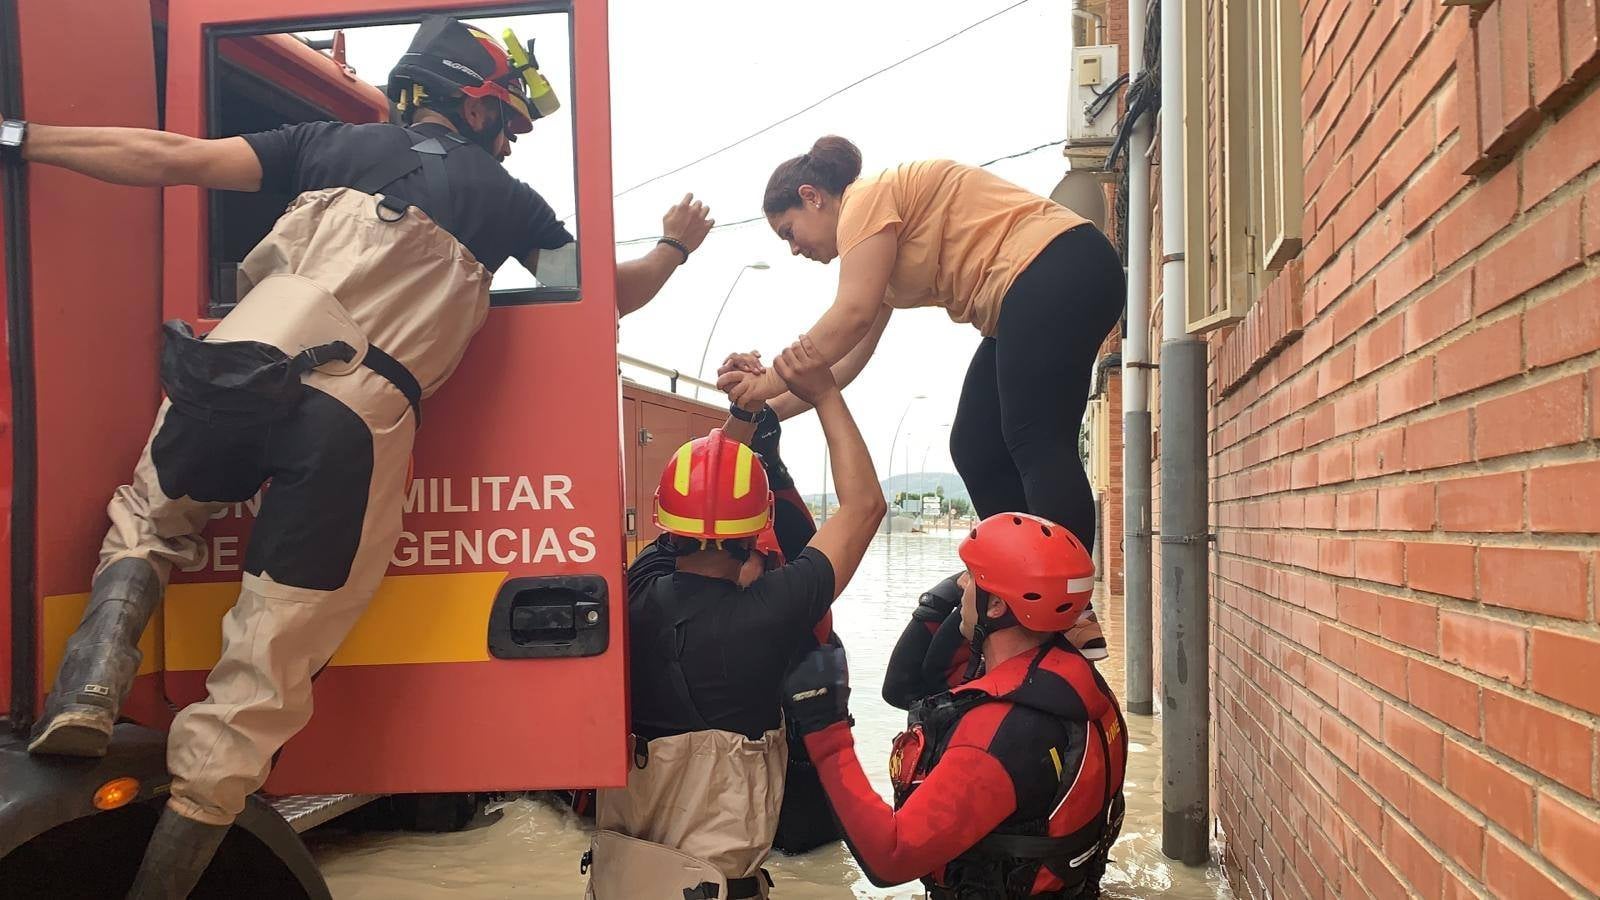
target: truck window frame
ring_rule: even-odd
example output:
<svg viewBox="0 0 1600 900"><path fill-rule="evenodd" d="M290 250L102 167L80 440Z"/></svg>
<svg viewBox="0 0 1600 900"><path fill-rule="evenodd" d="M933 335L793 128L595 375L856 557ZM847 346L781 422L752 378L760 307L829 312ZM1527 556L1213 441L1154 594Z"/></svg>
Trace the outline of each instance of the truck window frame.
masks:
<svg viewBox="0 0 1600 900"><path fill-rule="evenodd" d="M285 19L205 27L202 33L203 98L207 136L216 137L222 119L220 86L224 70L232 77L254 80L262 90L278 94L295 104L327 115L327 121L338 121L331 113L308 100L237 66L231 66L220 56L220 42L225 39L337 29L350 30L374 26L417 24L416 12L398 13ZM570 173L575 202L580 192L578 170L582 164L575 115L582 96L576 77L578 51L572 0L533 0L526 2L493 5L449 12L453 17L464 20L546 14L565 14L569 64L562 112L572 117L571 136L573 165ZM232 295L232 286L222 286L217 252L224 242L221 192L212 191L208 201L204 316L220 319L237 302L224 299ZM582 238L575 233L573 249L578 285L490 290L490 308L582 301ZM505 265L521 265L523 261L511 259Z"/></svg>

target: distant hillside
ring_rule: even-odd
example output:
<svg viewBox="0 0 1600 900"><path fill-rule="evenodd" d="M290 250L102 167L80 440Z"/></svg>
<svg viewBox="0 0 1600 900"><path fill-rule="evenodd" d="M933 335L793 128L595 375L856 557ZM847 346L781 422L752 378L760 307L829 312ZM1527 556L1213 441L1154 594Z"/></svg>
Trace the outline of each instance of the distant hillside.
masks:
<svg viewBox="0 0 1600 900"><path fill-rule="evenodd" d="M945 472L918 472L907 475L897 474L889 479L883 479L880 483L886 497L891 499L897 494L903 491L914 493L931 493L942 484L946 498L961 498L970 501L970 497L958 474ZM816 504L820 501L820 495L812 494L802 497L807 503ZM831 492L827 496L830 505L837 502L837 495Z"/></svg>

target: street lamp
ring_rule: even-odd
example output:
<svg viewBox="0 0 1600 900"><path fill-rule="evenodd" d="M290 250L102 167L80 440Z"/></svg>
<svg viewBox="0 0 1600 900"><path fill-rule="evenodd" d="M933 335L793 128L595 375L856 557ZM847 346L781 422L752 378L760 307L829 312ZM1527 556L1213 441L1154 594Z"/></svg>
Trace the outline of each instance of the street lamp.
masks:
<svg viewBox="0 0 1600 900"><path fill-rule="evenodd" d="M894 454L901 428L912 405L919 400L927 399L926 395L919 394L912 397L908 401L896 426L888 460L888 481L892 483L892 471L894 459ZM892 506L884 518L885 536L887 537L892 534L892 527L893 509Z"/></svg>
<svg viewBox="0 0 1600 900"><path fill-rule="evenodd" d="M925 448L919 472L926 473L926 465L927 459L931 452L932 443L931 440ZM951 428L953 423L942 423L934 427L935 431ZM942 487L942 478L940 484Z"/></svg>
<svg viewBox="0 0 1600 900"><path fill-rule="evenodd" d="M715 330L726 307L744 271L751 269L761 271L771 268L765 261L759 261L750 264L746 264L739 269L719 308L708 332L701 359L696 371L697 380L704 380L704 371L709 350ZM697 383L695 390L695 398L699 399L700 387Z"/></svg>

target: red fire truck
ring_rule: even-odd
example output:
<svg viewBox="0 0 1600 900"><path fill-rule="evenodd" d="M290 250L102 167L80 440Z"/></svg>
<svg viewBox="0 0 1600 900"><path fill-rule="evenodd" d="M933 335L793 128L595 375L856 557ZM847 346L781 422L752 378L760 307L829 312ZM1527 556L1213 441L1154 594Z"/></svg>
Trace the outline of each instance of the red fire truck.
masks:
<svg viewBox="0 0 1600 900"><path fill-rule="evenodd" d="M623 783L628 762L622 571L627 558L654 535L646 511L655 474L679 443L721 422L720 408L619 380L615 315L606 0L0 0L0 112L52 124L140 126L218 137L315 119L386 120L386 98L331 54L296 35L414 23L425 10L482 19L514 16L571 61L566 71L544 70L563 90L574 164L547 179L571 179L580 259L571 284L513 284L495 291L489 319L455 376L433 399L417 442L404 531L378 598L315 684L316 716L281 753L264 793L281 801L254 797L196 895L328 896L297 831L377 794L486 792ZM233 271L289 197L110 187L60 170L5 164L0 249L5 275L4 369L0 369L0 607L0 879L8 896L118 896L130 881L167 787L162 734L175 709L204 695L204 676L220 651L219 620L233 600L255 502L230 507L211 524L204 566L175 575L164 607L143 638L144 661L110 756L101 761L32 760L21 747L85 603L111 491L130 474L160 398L156 370L160 322L183 317L204 332L233 304Z"/></svg>

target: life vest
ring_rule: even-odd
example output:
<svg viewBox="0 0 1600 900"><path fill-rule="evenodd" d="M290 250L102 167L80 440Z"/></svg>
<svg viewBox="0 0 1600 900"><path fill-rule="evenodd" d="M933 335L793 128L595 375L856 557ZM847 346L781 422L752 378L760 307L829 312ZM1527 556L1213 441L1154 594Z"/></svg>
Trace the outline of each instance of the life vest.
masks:
<svg viewBox="0 0 1600 900"><path fill-rule="evenodd" d="M908 729L895 739L889 767L897 808L901 808L939 762L964 715L981 705L997 702L1032 708L1064 724L1074 722L1086 725L1086 740L1076 768L1063 770L1061 756L1053 744L1049 750L1058 768L1059 787L1046 815L1020 819L1018 813L949 864L938 879L925 879L931 900L942 898L1097 898L1109 850L1121 829L1124 807L1122 784L1127 755L1127 733L1116 699L1094 668L1059 635L1036 651L1019 683L1006 667L953 690L918 701L911 709ZM1042 666L1058 678L1038 678ZM1099 768L1099 777L1083 778L1090 768Z"/></svg>

